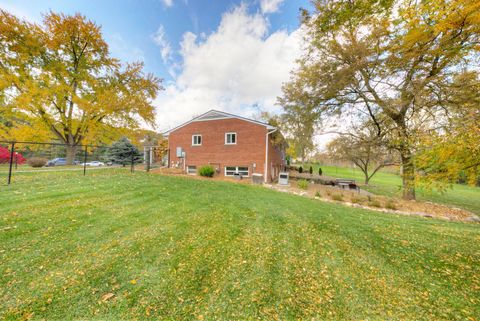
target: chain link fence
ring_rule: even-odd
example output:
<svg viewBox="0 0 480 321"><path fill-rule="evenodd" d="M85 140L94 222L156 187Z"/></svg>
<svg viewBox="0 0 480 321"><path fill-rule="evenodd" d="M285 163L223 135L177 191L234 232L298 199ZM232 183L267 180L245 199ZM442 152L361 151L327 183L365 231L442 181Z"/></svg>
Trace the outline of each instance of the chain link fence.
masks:
<svg viewBox="0 0 480 321"><path fill-rule="evenodd" d="M0 185L9 185L24 177L29 177L29 179L35 179L35 175L41 173L60 172L64 174L74 176L85 175L100 171L104 173L115 172L122 170L129 172L133 172L137 170L148 170L163 166L164 157L159 156L155 147L145 147L130 156L125 154L121 161L114 161L109 153L109 146L103 145L78 145L73 149L66 144L47 142L22 142L0 141Z"/></svg>

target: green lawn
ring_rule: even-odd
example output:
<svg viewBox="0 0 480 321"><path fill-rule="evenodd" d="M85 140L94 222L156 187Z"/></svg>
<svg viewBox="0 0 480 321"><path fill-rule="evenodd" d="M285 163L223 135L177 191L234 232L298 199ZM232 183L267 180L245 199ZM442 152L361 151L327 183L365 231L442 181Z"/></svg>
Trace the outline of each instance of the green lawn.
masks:
<svg viewBox="0 0 480 321"><path fill-rule="evenodd" d="M437 190L429 190L422 188L417 188L417 199L423 201L429 201L448 205L465 209L480 215L480 188L465 185L455 184L445 192L441 192ZM400 176L392 173L379 171L370 181L370 186L363 187L367 190L375 194L390 196L401 196L401 190L402 182ZM364 176L361 171L353 167L349 168L332 166L322 166L323 175L341 178L351 178L356 180L360 183L364 183ZM314 173L318 173L318 165L312 165ZM308 171L310 165L306 165L303 169Z"/></svg>
<svg viewBox="0 0 480 321"><path fill-rule="evenodd" d="M331 204L248 185L163 176L139 172L132 174L120 169L92 172L84 178L80 173L40 173L17 175L12 187L0 186L0 318L9 320L27 318L52 320L187 319L354 319L463 320L480 317L480 225L383 214ZM102 302L102 296L112 292L113 298Z"/></svg>

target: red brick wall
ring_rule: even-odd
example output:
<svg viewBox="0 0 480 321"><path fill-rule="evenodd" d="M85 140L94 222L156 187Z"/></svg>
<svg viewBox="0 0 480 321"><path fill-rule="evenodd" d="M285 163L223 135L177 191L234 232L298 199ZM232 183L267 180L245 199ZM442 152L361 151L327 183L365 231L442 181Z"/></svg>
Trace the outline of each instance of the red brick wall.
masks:
<svg viewBox="0 0 480 321"><path fill-rule="evenodd" d="M269 155L268 160L269 164L268 175L270 181L274 180L277 178L280 171L283 171L285 163L285 151L279 146L274 146L270 140L269 149Z"/></svg>
<svg viewBox="0 0 480 321"><path fill-rule="evenodd" d="M170 166L178 165L183 167L182 159L176 157L176 147L182 147L186 154L185 166L197 166L197 170L202 165L212 164L220 169L220 175L224 176L224 170L225 166L249 166L249 175L256 173L264 174L265 154L265 136L268 129L264 126L239 119L233 118L230 119L225 119L193 122L170 133L169 138L170 162ZM237 132L237 143L234 145L225 145L225 132ZM274 159L275 164L280 162L281 153L278 153L269 145L269 164ZM202 146L192 146L192 135L196 134L202 135Z"/></svg>

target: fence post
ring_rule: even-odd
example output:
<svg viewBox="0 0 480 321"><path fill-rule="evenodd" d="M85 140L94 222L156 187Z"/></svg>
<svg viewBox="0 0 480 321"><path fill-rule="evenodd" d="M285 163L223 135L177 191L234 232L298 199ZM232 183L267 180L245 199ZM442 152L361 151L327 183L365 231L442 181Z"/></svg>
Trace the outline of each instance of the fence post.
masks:
<svg viewBox="0 0 480 321"><path fill-rule="evenodd" d="M12 172L13 162L14 152L15 146L15 142L12 142L11 145L10 159L9 166L8 183L9 186L11 183Z"/></svg>
<svg viewBox="0 0 480 321"><path fill-rule="evenodd" d="M149 147L148 150L146 159L147 165L147 172L151 171L150 170L151 162L150 164L151 160L151 147Z"/></svg>
<svg viewBox="0 0 480 321"><path fill-rule="evenodd" d="M133 173L133 149L132 151L132 162L130 166L130 173Z"/></svg>
<svg viewBox="0 0 480 321"><path fill-rule="evenodd" d="M85 145L84 152L84 176L86 175L86 171L87 155L87 145Z"/></svg>

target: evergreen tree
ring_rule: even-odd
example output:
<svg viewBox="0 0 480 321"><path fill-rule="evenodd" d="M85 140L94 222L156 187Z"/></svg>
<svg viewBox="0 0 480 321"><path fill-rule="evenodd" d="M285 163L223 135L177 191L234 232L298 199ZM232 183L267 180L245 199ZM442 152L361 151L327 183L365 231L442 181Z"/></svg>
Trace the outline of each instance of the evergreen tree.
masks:
<svg viewBox="0 0 480 321"><path fill-rule="evenodd" d="M109 147L108 154L108 160L116 164L120 164L124 166L134 163L141 163L143 160L143 156L140 152L126 137L122 137L121 139L115 142Z"/></svg>

